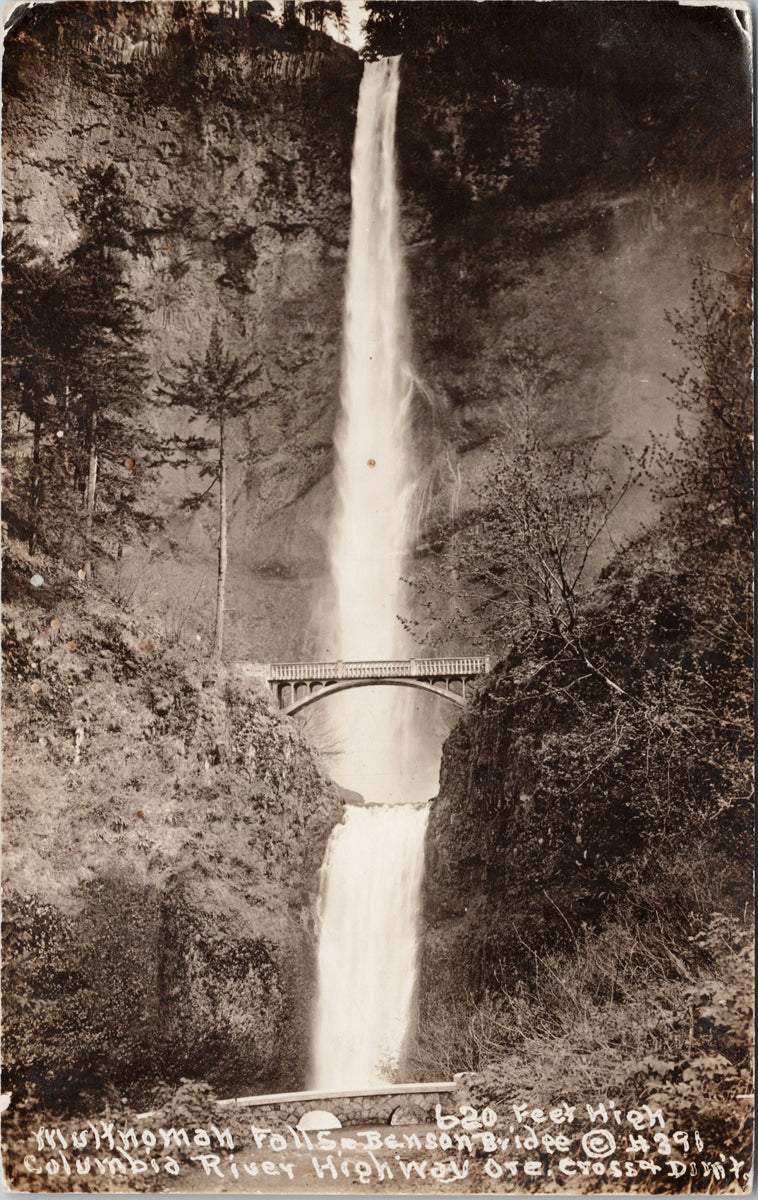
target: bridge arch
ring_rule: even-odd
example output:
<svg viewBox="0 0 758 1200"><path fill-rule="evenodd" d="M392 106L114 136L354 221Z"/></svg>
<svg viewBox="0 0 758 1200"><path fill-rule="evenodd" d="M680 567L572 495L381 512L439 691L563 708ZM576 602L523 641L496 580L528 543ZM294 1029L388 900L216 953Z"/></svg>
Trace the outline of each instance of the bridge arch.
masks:
<svg viewBox="0 0 758 1200"><path fill-rule="evenodd" d="M490 669L490 659L486 655L430 659L273 663L255 668L262 673L280 711L291 715L327 696L355 687L392 686L412 687L443 698L460 707L464 707L467 699L467 686Z"/></svg>
<svg viewBox="0 0 758 1200"><path fill-rule="evenodd" d="M342 691L360 687L384 686L409 687L424 691L444 700L448 700L460 707L465 707L465 696L436 686L420 679L399 677L395 678L353 679L343 680L320 687L282 707L280 711L286 715L293 715L309 705Z"/></svg>

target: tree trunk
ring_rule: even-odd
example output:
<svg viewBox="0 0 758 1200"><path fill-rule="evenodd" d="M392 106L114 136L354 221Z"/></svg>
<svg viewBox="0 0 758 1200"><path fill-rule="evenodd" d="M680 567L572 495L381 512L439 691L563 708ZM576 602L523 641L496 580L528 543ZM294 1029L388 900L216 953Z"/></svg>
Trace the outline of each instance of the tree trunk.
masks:
<svg viewBox="0 0 758 1200"><path fill-rule="evenodd" d="M92 551L98 463L96 438L97 430L97 410L92 408L90 413L89 432L89 456L86 498L85 549L86 559L84 568L87 579L92 579Z"/></svg>
<svg viewBox="0 0 758 1200"><path fill-rule="evenodd" d="M64 387L64 398L62 427L64 430L68 427L69 419L70 395L70 385L67 377ZM68 445L68 440L64 436L63 443L63 460L64 472L66 479L71 474L70 467ZM74 480L74 490L76 486L76 480Z"/></svg>
<svg viewBox="0 0 758 1200"><path fill-rule="evenodd" d="M42 409L41 403L38 398L35 404L33 438L32 465L31 471L29 499L28 534L28 549L31 556L35 553L39 510L41 498L42 480L41 461Z"/></svg>
<svg viewBox="0 0 758 1200"><path fill-rule="evenodd" d="M225 433L225 421L222 415L219 425L219 522L218 545L218 567L215 630L213 661L218 664L222 658L225 606L225 594L227 563L227 487Z"/></svg>

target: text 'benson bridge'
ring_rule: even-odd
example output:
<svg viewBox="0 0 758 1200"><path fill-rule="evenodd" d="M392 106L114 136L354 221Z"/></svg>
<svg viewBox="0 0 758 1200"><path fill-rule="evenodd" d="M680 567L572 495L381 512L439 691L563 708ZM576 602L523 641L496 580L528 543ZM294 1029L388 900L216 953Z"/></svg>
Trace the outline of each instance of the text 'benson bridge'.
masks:
<svg viewBox="0 0 758 1200"><path fill-rule="evenodd" d="M490 656L471 657L348 662L274 663L266 667L266 680L282 712L292 714L312 703L334 693L356 687L383 685L412 687L431 692L461 706L465 705L467 684L490 670Z"/></svg>

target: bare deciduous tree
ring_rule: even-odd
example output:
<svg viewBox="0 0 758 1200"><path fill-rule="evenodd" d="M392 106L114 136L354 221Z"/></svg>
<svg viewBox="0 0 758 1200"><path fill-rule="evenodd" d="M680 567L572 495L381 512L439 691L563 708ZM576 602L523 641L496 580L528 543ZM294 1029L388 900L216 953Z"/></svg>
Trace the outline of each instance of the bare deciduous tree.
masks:
<svg viewBox="0 0 758 1200"><path fill-rule="evenodd" d="M176 455L167 461L175 467L197 466L201 479L210 478L210 484L185 498L184 507L197 508L218 484L218 560L213 660L220 661L223 649L227 565L228 557L228 499L227 495L228 435L230 421L262 403L263 397L254 393L252 386L261 369L261 363L253 364L254 355L241 359L233 355L223 346L218 321L214 318L206 352L202 357L192 355L185 363L175 364L163 375L159 393L172 405L188 409L190 423L203 420L216 430L208 436L177 435L170 441Z"/></svg>
<svg viewBox="0 0 758 1200"><path fill-rule="evenodd" d="M559 444L546 435L538 418L542 373L530 359L511 363L496 436L491 441L489 463L478 491L478 503L449 534L449 549L430 566L421 570L417 583L421 604L434 620L434 634L477 645L484 641L500 648L525 636L557 638L561 647L580 657L591 670L607 678L586 656L581 639L583 614L602 555L612 548L611 525L619 506L644 473L644 455L637 458L627 451L625 470L614 473L604 461L597 440L578 440L568 444ZM446 589L447 616L439 619L433 594L439 591L440 573L451 576Z"/></svg>
<svg viewBox="0 0 758 1200"><path fill-rule="evenodd" d="M747 241L744 273L717 272L703 260L698 260L688 311L666 314L674 332L673 343L685 354L686 366L670 380L674 390L672 398L679 411L675 443L656 441L652 467L658 478L662 497L689 504L693 500L718 523L751 533L753 520L753 405L751 336L750 263Z"/></svg>

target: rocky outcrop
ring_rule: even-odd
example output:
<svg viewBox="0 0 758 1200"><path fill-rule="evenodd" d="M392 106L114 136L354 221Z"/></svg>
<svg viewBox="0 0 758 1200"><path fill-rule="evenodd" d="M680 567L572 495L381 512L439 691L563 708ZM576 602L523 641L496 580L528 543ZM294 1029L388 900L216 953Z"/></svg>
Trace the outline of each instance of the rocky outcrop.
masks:
<svg viewBox="0 0 758 1200"><path fill-rule="evenodd" d="M720 271L741 271L735 237L749 237L749 91L744 45L734 22L725 17L622 6L593 10L577 5L545 12L537 5L471 10L437 39L427 30L406 32L398 124L415 363L436 411L431 423L441 432L427 520L441 544L476 505L493 435L507 436L527 406L548 441L596 440L614 473L623 465L622 444L640 451L653 434L666 434L675 420L669 380L684 366L667 314L686 310L698 258ZM637 488L620 517L618 533L630 533L649 520L655 506L646 490Z"/></svg>
<svg viewBox="0 0 758 1200"><path fill-rule="evenodd" d="M696 945L691 930L717 910L738 916L751 888L752 866L745 854L751 817L751 666L733 633L740 615L749 622L750 539L734 531L712 550L718 524L694 498L679 516L679 530L666 520L617 556L583 615L576 641L532 633L498 665L443 747L439 794L431 805L426 841L425 926L421 990L424 1011L449 1011L496 993L514 998L533 986L539 994L541 962L554 951L581 959L583 945L598 932L611 939L622 929L652 947L674 974ZM711 707L697 708L706 693ZM703 719L685 718L697 709Z"/></svg>

